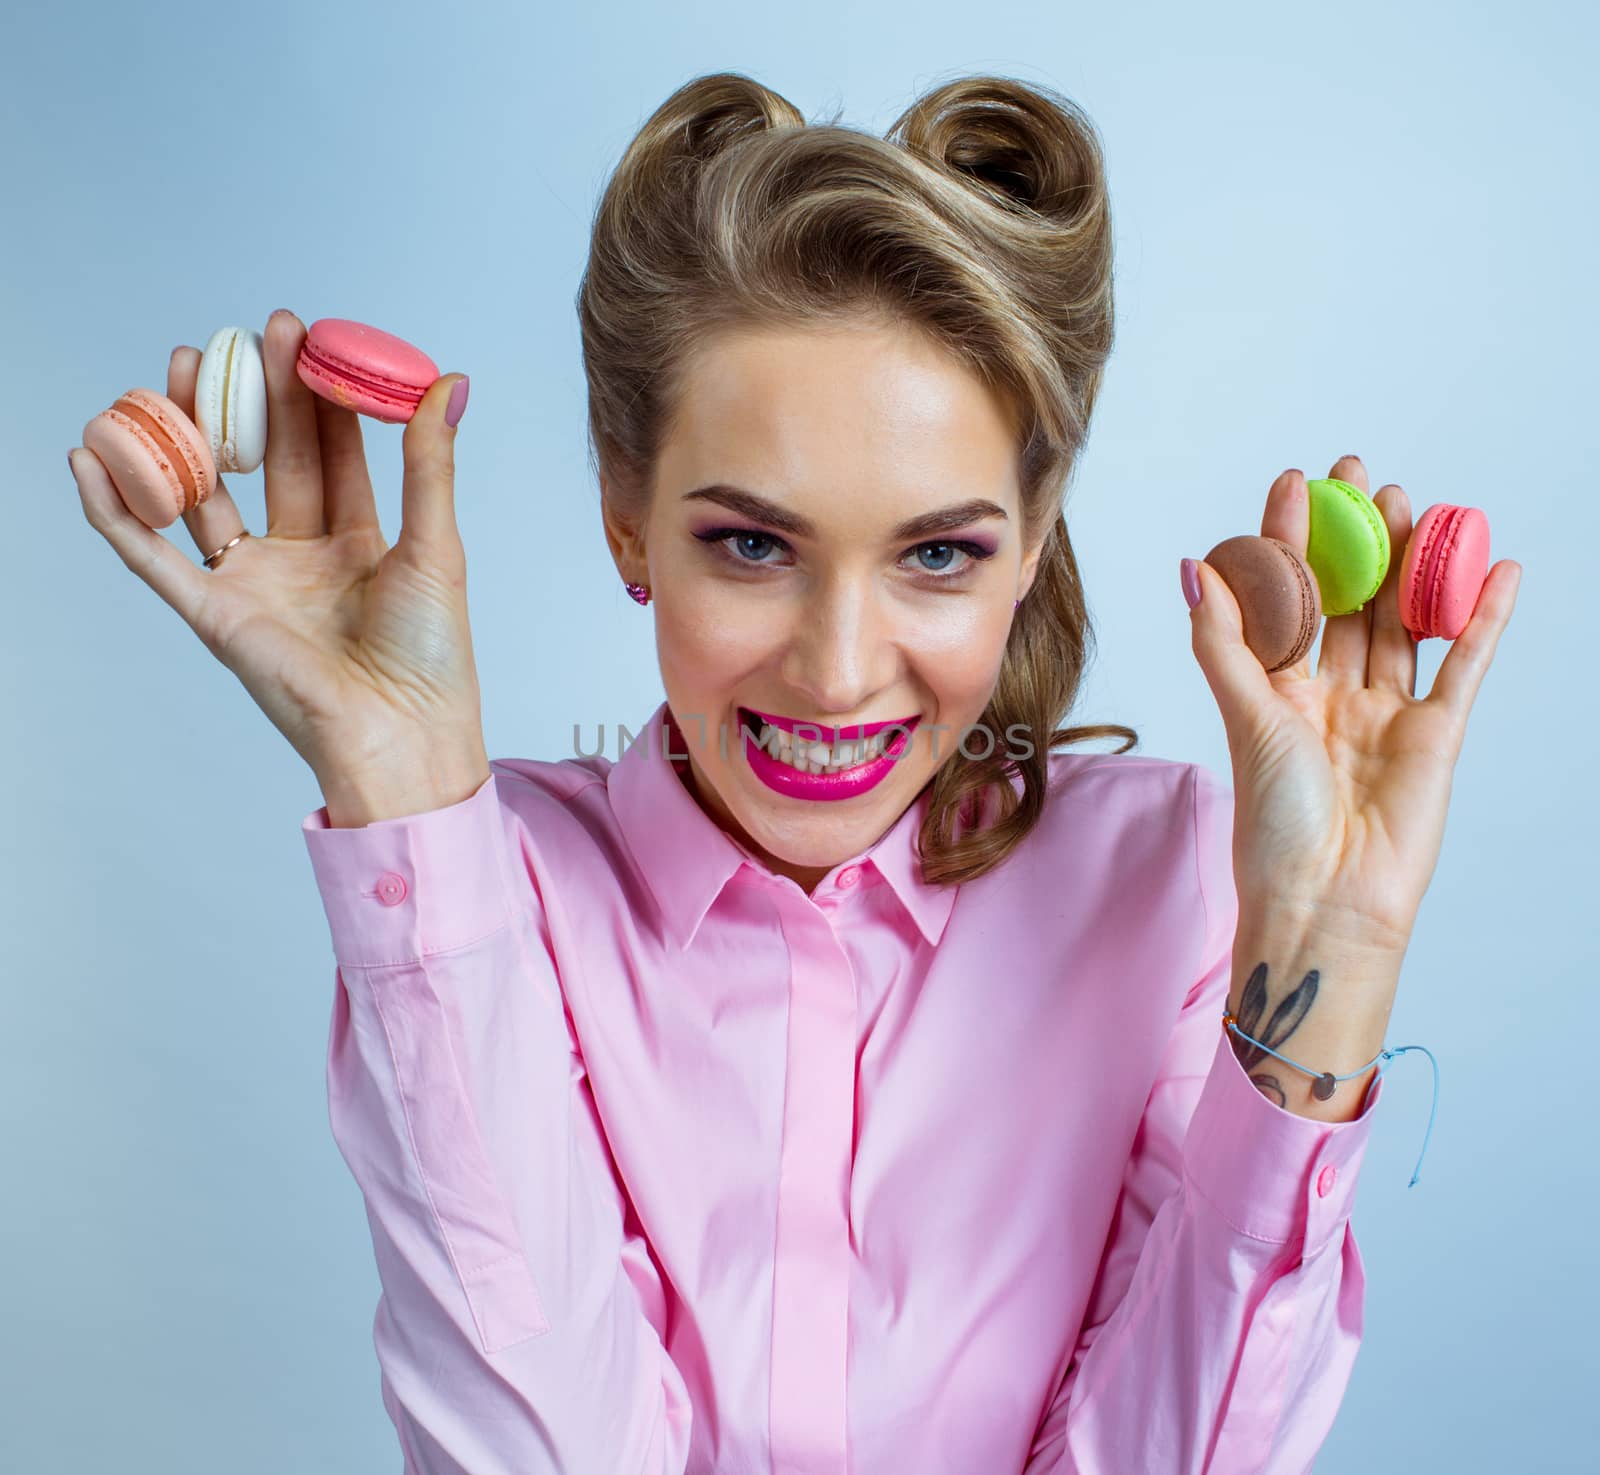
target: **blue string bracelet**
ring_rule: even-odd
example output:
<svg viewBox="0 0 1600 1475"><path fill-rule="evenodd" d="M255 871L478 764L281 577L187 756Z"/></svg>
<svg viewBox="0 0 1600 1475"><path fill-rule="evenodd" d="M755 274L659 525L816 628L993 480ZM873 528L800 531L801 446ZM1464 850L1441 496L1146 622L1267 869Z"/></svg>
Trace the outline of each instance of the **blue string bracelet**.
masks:
<svg viewBox="0 0 1600 1475"><path fill-rule="evenodd" d="M1335 1092L1339 1082L1359 1076L1376 1063L1382 1076L1385 1062L1408 1050L1422 1050L1428 1057L1433 1068L1433 1098L1421 1153L1408 1186L1413 1188L1419 1180L1420 1169L1432 1131L1438 1096L1438 1068L1436 1059L1426 1046L1416 1045L1382 1049L1371 1061L1354 1071L1341 1076L1326 1072L1316 1072L1280 1054L1240 1029L1234 1015L1224 1011L1223 1022L1227 1028L1278 1059L1315 1078L1311 1093L1317 1100L1328 1100Z"/></svg>

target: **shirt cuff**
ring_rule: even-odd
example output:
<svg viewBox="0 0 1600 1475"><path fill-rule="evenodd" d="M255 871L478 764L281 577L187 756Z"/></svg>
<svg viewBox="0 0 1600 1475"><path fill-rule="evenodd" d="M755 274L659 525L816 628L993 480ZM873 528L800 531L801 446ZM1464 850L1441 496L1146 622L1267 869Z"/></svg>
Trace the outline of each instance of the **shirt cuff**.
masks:
<svg viewBox="0 0 1600 1475"><path fill-rule="evenodd" d="M341 965L370 967L401 963L470 944L504 927L510 919L508 869L511 842L498 796L496 775L492 774L469 798L442 808L351 827L332 827L325 804L302 819L302 830L331 932L335 957Z"/></svg>
<svg viewBox="0 0 1600 1475"><path fill-rule="evenodd" d="M1238 1232L1263 1241L1286 1243L1304 1234L1303 1258L1310 1259L1341 1230L1353 1208L1359 1171L1371 1133L1374 1109L1382 1093L1382 1071L1372 1080L1360 1115L1345 1122L1326 1122L1304 1117L1273 1103L1251 1082L1233 1048L1226 1025L1221 1023L1213 1062L1190 1122L1184 1146L1184 1173L1200 1195Z"/></svg>

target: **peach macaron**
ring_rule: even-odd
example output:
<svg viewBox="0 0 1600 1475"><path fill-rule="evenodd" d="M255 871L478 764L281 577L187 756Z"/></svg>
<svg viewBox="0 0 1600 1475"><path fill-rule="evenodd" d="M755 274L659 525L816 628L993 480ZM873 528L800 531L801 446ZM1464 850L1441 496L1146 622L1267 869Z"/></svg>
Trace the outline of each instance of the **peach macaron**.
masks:
<svg viewBox="0 0 1600 1475"><path fill-rule="evenodd" d="M208 440L178 405L166 396L144 388L134 388L121 395L112 406L92 418L84 428L81 443L101 460L127 509L152 529L164 528L208 499L217 485L218 474Z"/></svg>

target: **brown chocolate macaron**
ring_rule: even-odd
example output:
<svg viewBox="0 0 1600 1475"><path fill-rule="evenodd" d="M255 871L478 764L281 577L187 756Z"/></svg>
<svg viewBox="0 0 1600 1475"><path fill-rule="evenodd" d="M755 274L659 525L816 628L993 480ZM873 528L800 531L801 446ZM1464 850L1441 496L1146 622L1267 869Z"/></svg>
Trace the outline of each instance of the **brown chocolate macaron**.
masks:
<svg viewBox="0 0 1600 1475"><path fill-rule="evenodd" d="M1322 617L1320 593L1314 573L1289 545L1272 537L1241 535L1222 540L1203 559L1225 580L1241 609L1245 642L1268 672L1278 671L1303 657L1313 645Z"/></svg>

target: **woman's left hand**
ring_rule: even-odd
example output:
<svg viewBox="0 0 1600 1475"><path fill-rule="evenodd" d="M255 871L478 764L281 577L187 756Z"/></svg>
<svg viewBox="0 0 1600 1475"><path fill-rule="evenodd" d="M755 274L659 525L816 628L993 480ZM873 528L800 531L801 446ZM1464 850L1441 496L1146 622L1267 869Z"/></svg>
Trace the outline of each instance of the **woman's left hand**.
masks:
<svg viewBox="0 0 1600 1475"><path fill-rule="evenodd" d="M1427 697L1415 698L1417 645L1401 622L1397 589L1402 553L1413 523L1408 498L1398 485L1388 484L1374 498L1387 524L1393 556L1377 595L1358 611L1326 619L1315 675L1309 656L1270 675L1244 643L1239 607L1223 578L1199 561L1202 598L1191 612L1193 649L1221 711L1232 761L1235 806L1234 865L1241 918L1305 912L1324 936L1330 932L1365 953L1402 955L1441 847L1454 766L1463 741L1468 714L1514 605L1522 566L1506 559L1491 566L1469 624L1446 653ZM1260 531L1305 554L1310 526L1306 478L1299 469L1282 472L1270 488ZM1369 491L1361 460L1347 455L1328 474Z"/></svg>

